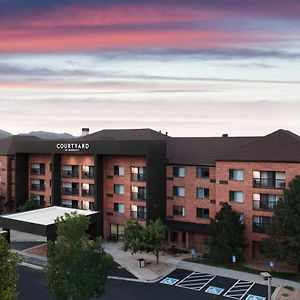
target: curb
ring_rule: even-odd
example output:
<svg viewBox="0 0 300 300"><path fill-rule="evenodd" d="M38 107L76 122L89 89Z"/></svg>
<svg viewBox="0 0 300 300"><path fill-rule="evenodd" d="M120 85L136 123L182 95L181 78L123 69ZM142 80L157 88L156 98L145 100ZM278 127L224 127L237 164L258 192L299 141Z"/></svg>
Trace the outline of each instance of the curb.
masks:
<svg viewBox="0 0 300 300"><path fill-rule="evenodd" d="M35 269L41 271L44 269L43 267L35 265L25 262L21 262L20 265L26 267L33 269Z"/></svg>
<svg viewBox="0 0 300 300"><path fill-rule="evenodd" d="M117 263L129 272L138 278L138 279L133 280L136 281L146 283L155 283L161 280L161 279L169 274L174 271L177 267L178 266L173 266L160 275L156 275L158 276L152 279L146 279L142 277L141 276L137 271L129 267L122 264L118 259L114 259ZM110 276L115 278L112 279L119 279L121 280L125 278Z"/></svg>

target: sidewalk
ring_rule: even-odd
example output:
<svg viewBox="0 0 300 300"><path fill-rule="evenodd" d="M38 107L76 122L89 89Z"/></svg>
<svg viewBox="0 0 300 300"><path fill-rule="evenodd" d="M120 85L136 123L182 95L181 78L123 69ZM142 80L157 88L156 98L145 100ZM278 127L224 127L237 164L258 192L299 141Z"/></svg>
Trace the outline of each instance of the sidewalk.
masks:
<svg viewBox="0 0 300 300"><path fill-rule="evenodd" d="M238 271L194 263L183 261L181 260L187 256L174 257L168 254L160 255L160 262L169 265L169 268L162 273L158 274L154 272L147 267L143 268L138 267L137 258L144 258L146 262L151 262L151 264L155 264L155 257L153 254L141 253L132 254L128 251L126 252L122 250L123 243L119 242L117 243L107 242L104 245L106 251L110 253L113 256L114 260L142 281L147 282L155 282L162 278L177 268L186 269L206 273L222 276L234 279L240 279L254 282L266 285L267 283L258 275ZM296 289L300 289L300 283L283 279L273 278L272 280L272 284L278 286L282 285L285 286L291 286Z"/></svg>

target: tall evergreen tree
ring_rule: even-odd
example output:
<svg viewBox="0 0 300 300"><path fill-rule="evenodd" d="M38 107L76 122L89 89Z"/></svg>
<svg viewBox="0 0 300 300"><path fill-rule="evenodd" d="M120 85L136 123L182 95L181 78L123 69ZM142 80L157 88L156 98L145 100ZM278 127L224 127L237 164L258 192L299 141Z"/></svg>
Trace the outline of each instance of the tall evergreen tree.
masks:
<svg viewBox="0 0 300 300"><path fill-rule="evenodd" d="M17 298L16 285L18 277L18 274L16 269L18 264L20 261L19 257L15 254L11 252L8 244L4 237L0 234L0 300L13 300Z"/></svg>
<svg viewBox="0 0 300 300"><path fill-rule="evenodd" d="M241 215L234 211L228 203L223 204L221 209L216 215L215 219L211 219L211 222L209 226L209 232L211 236L211 239L209 243L209 252L208 254L209 258L216 262L221 263L225 263L230 262L232 256L235 255L239 261L242 259L242 254L243 250L246 246L244 237L245 225L241 220Z"/></svg>
<svg viewBox="0 0 300 300"><path fill-rule="evenodd" d="M278 201L273 215L271 219L271 223L268 228L267 232L269 236L262 241L262 244L268 256L277 258L279 260L286 261L297 266L300 272L300 176L296 176L289 184L287 189L284 190L283 197Z"/></svg>

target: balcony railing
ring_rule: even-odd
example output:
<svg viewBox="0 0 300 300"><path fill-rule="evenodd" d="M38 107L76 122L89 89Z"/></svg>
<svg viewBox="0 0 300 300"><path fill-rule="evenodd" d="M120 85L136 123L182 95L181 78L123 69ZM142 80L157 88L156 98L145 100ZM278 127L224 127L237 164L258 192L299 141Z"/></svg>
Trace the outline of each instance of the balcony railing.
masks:
<svg viewBox="0 0 300 300"><path fill-rule="evenodd" d="M140 192L131 192L131 200L134 201L146 201L146 193Z"/></svg>
<svg viewBox="0 0 300 300"><path fill-rule="evenodd" d="M268 229L269 223L267 222L260 223L256 222L253 222L253 228L252 226L253 232L260 233L266 233L267 227Z"/></svg>
<svg viewBox="0 0 300 300"><path fill-rule="evenodd" d="M146 212L142 211L141 212L135 211L131 211L131 218L134 219L146 219Z"/></svg>
<svg viewBox="0 0 300 300"><path fill-rule="evenodd" d="M256 188L265 188L280 189L284 189L286 185L286 180L284 179L276 179L258 178L254 178L253 181L253 187Z"/></svg>
<svg viewBox="0 0 300 300"><path fill-rule="evenodd" d="M45 175L45 168L31 168L31 175Z"/></svg>
<svg viewBox="0 0 300 300"><path fill-rule="evenodd" d="M77 171L72 171L62 170L62 175L61 173L62 178L79 178L79 172Z"/></svg>
<svg viewBox="0 0 300 300"><path fill-rule="evenodd" d="M74 195L76 196L77 195L78 197L79 193L79 189L77 188L69 188L63 187L61 191L62 193L62 195Z"/></svg>
<svg viewBox="0 0 300 300"><path fill-rule="evenodd" d="M92 171L88 172L82 172L82 178L85 179L93 179L94 177L94 172L90 172Z"/></svg>
<svg viewBox="0 0 300 300"><path fill-rule="evenodd" d="M147 180L145 179L147 179L145 174L131 173L131 181L143 182Z"/></svg>
<svg viewBox="0 0 300 300"><path fill-rule="evenodd" d="M95 193L94 190L82 190L82 196L85 197L94 197Z"/></svg>
<svg viewBox="0 0 300 300"><path fill-rule="evenodd" d="M45 184L31 184L31 190L34 191L45 191Z"/></svg>
<svg viewBox="0 0 300 300"><path fill-rule="evenodd" d="M274 211L276 207L276 201L271 201L253 200L253 209L256 210L270 211Z"/></svg>

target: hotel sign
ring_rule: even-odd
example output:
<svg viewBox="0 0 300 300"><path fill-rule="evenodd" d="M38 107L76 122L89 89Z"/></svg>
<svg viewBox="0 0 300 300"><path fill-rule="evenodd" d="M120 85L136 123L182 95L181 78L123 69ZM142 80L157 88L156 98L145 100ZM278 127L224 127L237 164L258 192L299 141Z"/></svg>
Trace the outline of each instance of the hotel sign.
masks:
<svg viewBox="0 0 300 300"><path fill-rule="evenodd" d="M78 152L84 150L88 150L90 148L90 144L88 143L57 143L56 146L56 148L60 150L64 150L66 152Z"/></svg>

